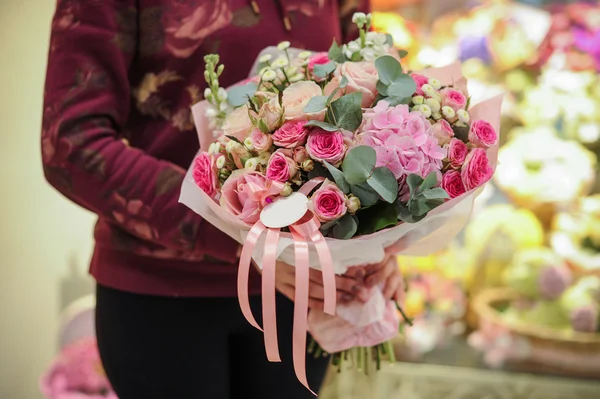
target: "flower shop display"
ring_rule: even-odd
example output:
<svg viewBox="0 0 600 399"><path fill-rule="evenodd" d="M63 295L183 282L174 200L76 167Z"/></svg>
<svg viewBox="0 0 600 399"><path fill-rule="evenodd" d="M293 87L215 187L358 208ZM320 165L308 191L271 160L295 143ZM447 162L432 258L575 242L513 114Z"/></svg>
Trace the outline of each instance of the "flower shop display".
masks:
<svg viewBox="0 0 600 399"><path fill-rule="evenodd" d="M498 142L500 95L472 106L459 65L408 74L401 66L400 57L388 36L370 31L371 15L357 14L353 17L360 30L360 38L341 46L334 42L328 54L292 51L287 42L279 44L278 52L268 51L259 58L257 75L227 91L219 87L218 78L223 70L216 55L207 55L205 99L193 109L202 150L194 161L182 188L181 201L207 220L243 244L239 272L238 293L243 313L252 325L260 329L248 306L247 282L251 258L262 268L265 343L269 360L278 362L274 278L276 258L297 267L294 333L294 363L298 379L308 387L304 374L305 330L309 330L322 349L333 354L333 363L340 368L346 356L343 352L350 349L359 367L372 358L378 363L388 341L399 332L395 303L385 301L378 286L366 305L350 304L336 307L334 273L344 273L349 267L380 262L388 252L420 255L434 252L453 239L467 220L476 195L493 174ZM308 267L322 269L325 288L324 312L312 311L308 314Z"/></svg>
<svg viewBox="0 0 600 399"><path fill-rule="evenodd" d="M40 388L42 393L46 399L118 399L112 389L103 369L100 358L95 337L87 337L74 342L65 347L42 377Z"/></svg>

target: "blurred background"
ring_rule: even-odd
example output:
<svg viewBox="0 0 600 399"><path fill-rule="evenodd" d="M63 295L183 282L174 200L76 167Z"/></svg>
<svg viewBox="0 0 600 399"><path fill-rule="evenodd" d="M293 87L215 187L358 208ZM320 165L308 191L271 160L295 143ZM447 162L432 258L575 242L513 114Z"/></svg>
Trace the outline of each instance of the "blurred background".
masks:
<svg viewBox="0 0 600 399"><path fill-rule="evenodd" d="M479 199L471 222L453 246L431 257L399 259L409 285L405 310L415 323L396 339L397 364L367 375L363 372L330 373L322 394L322 398L483 399L591 399L600 397L600 185L598 156L600 152L600 2L594 1L422 0L372 0L375 29L392 34L396 46L409 52L404 65L411 71L460 60L475 103L484 93L505 92L500 163L496 175ZM93 303L93 283L86 273L92 246L93 217L54 192L43 178L39 148L43 87L50 20L55 3L47 0L0 1L0 126L6 139L0 149L4 166L0 171L3 188L0 231L0 399L39 399L38 380L63 345L79 340L89 332ZM70 355L98 360L82 351Z"/></svg>

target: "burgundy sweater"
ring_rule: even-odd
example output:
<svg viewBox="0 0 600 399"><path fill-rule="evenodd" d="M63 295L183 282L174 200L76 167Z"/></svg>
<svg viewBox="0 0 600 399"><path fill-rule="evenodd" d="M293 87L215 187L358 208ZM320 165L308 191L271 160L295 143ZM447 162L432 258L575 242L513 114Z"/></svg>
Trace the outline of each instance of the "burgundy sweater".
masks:
<svg viewBox="0 0 600 399"><path fill-rule="evenodd" d="M338 41L351 37L351 10L342 17L337 0L307 0L256 0L261 12L255 15L248 0L59 0L53 22L44 99L42 146L44 171L48 182L68 198L99 216L94 235L96 242L90 271L99 284L135 293L168 296L235 296L238 244L178 202L183 177L198 149L198 141L190 111L192 105L201 100L205 85L203 74L205 53L218 53L226 67L221 81L224 87L246 78L257 54L265 47L288 39L294 47L325 51L335 37ZM283 14L291 20L291 32L284 29ZM258 293L259 279L255 275L250 290ZM367 11L368 4L359 4L360 11Z"/></svg>

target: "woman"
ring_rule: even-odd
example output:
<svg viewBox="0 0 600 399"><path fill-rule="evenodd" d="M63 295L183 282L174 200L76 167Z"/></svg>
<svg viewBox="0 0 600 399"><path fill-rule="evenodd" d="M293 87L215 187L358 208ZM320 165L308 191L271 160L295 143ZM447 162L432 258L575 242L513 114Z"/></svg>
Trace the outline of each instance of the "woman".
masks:
<svg viewBox="0 0 600 399"><path fill-rule="evenodd" d="M60 0L54 16L46 85L42 140L44 171L49 182L65 196L100 216L95 231L96 244L90 271L97 281L97 337L105 370L120 399L251 398L308 398L312 395L296 381L291 362L291 332L294 288L293 267L279 263L277 277L280 342L283 363L271 364L266 361L261 334L248 325L239 311L236 296L236 264L240 246L177 201L184 173L199 148L189 107L200 100L204 89L203 55L218 52L226 68L221 80L224 87L246 78L254 60L261 49L287 39L296 47L325 51L333 39L347 39L352 11L367 5L329 0ZM392 261L359 269L355 276L337 276L339 300L364 300L365 286L385 281L389 298L399 290L401 279ZM313 389L320 388L328 359L308 359L307 370ZM311 307L322 306L323 288L319 274L312 274ZM253 294L259 294L259 275L254 273L251 289Z"/></svg>

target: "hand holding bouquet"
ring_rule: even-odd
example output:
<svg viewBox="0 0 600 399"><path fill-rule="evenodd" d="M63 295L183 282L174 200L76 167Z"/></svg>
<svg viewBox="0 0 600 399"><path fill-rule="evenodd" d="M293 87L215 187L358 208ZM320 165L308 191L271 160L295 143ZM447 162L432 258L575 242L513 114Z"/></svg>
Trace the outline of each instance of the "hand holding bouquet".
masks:
<svg viewBox="0 0 600 399"><path fill-rule="evenodd" d="M244 245L240 262L238 289L241 307L249 322L260 329L248 307L247 277L252 257L263 270L263 311L265 339L269 360L279 361L275 322L275 260L296 266L294 340L294 363L298 377L305 385L304 352L307 327L324 350L330 353L361 347L354 351L358 364L392 351L381 345L397 334L399 322L394 302L386 303L381 287L374 287L367 304L336 305L334 274L343 274L351 267L380 263L388 253L425 254L436 251L453 239L466 221L479 188L490 179L494 171L498 141L500 96L471 107L465 82L457 65L410 75L404 71L387 35L370 32L371 16L357 14L353 17L360 30L359 39L340 46L334 42L328 53L294 52L286 41L278 46L278 55L267 53L259 58L257 75L227 91L219 86L218 79L224 68L214 54L207 57L205 101L193 107L202 150L192 165L182 190L182 202ZM307 318L309 267L323 271L324 309L313 311ZM339 365L348 356L335 353L332 360Z"/></svg>

